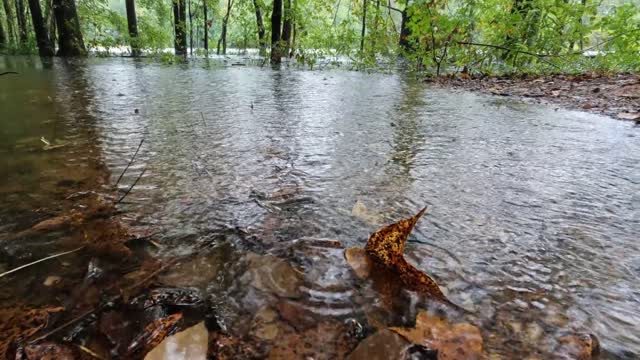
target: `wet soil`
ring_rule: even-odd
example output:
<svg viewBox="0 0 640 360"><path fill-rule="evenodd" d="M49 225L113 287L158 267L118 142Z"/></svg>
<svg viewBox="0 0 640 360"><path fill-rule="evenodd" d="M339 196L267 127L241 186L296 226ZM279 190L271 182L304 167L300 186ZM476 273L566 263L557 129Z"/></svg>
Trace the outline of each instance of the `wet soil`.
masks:
<svg viewBox="0 0 640 360"><path fill-rule="evenodd" d="M604 115L623 120L629 120L640 122L640 75L634 74L596 75L587 74L581 75L559 75L535 77L530 76L514 77L471 77L464 74L454 78L431 79L425 80L446 88L463 89L507 97L515 97L537 103L555 104L567 108L586 111Z"/></svg>

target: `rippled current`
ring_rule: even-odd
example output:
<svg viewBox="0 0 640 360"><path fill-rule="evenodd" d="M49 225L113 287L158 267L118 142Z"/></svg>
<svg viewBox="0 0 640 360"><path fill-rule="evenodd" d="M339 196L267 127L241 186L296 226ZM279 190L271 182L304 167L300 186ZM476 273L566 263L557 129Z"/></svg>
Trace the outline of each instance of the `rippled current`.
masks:
<svg viewBox="0 0 640 360"><path fill-rule="evenodd" d="M370 74L337 70L311 71L208 64L163 65L117 59L95 59L70 66L58 61L48 66L5 59L0 68L19 69L20 77L0 77L0 113L3 174L2 186L19 181L37 196L47 198L49 192L32 184L57 161L44 162L17 177L15 158L34 156L13 147L25 135L39 138L42 129L58 122L57 135L96 148L114 183L143 137L144 143L137 158L119 186L125 190L143 169L147 171L121 207L135 226L154 228L162 250L160 256L186 254L207 240L232 245L236 252L272 253L302 238L338 239L346 246L362 246L371 232L385 224L407 216L426 205L429 213L419 223L406 249L409 260L438 279L454 302L479 310L485 329L499 333L504 340L494 343L494 350L536 348L536 331L551 334L585 328L599 337L605 350L614 357L640 357L640 129L628 122L516 100L438 89L404 74ZM11 209L0 211L4 224L0 231L15 231L27 209L14 210L25 201L15 198L16 189L0 193ZM342 291L334 297L315 294L315 306L321 298L348 303L349 291ZM57 160L72 173L80 155ZM333 303L323 314L342 316L350 312ZM250 308L250 296L235 299L237 309ZM331 265L323 264L318 277L330 278ZM34 127L13 131L22 119ZM226 289L235 288L231 278Z"/></svg>

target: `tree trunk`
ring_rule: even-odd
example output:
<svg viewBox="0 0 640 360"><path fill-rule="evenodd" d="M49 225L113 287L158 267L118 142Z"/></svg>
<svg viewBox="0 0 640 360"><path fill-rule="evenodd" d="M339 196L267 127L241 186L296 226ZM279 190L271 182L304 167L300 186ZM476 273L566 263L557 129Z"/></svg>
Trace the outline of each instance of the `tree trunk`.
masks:
<svg viewBox="0 0 640 360"><path fill-rule="evenodd" d="M40 4L39 0L28 0L28 4L29 6L37 44L40 56L54 56L54 47L53 42L50 37L46 24L42 15Z"/></svg>
<svg viewBox="0 0 640 360"><path fill-rule="evenodd" d="M56 44L56 30L55 17L53 14L53 0L45 0L45 12L44 16L46 29L47 29L52 45Z"/></svg>
<svg viewBox="0 0 640 360"><path fill-rule="evenodd" d="M217 51L218 56L220 53L220 49L222 43L222 54L226 56L226 51L227 45L226 47L227 30L230 14L233 4L233 0L228 0L227 5L227 10L222 22L222 27L221 36L218 42Z"/></svg>
<svg viewBox="0 0 640 360"><path fill-rule="evenodd" d="M366 31L366 24L367 6L368 0L363 0L363 10L362 21L361 36L360 51L363 52L364 50L364 46Z"/></svg>
<svg viewBox="0 0 640 360"><path fill-rule="evenodd" d="M291 43L292 25L292 17L291 4L291 0L284 0L283 22L281 40L284 47L283 56L288 57L290 47Z"/></svg>
<svg viewBox="0 0 640 360"><path fill-rule="evenodd" d="M5 48L6 44L6 35L4 31L4 29L2 25L2 23L0 20L0 49L1 49Z"/></svg>
<svg viewBox="0 0 640 360"><path fill-rule="evenodd" d="M259 5L258 0L253 0L256 15L256 19L258 31L259 52L261 56L266 56L266 40L265 38L266 32L261 13L261 9Z"/></svg>
<svg viewBox="0 0 640 360"><path fill-rule="evenodd" d="M184 0L173 0L174 24L175 40L174 42L175 54L183 56L187 54L186 49L186 44L187 40L186 35L186 10Z"/></svg>
<svg viewBox="0 0 640 360"><path fill-rule="evenodd" d="M125 0L126 9L127 17L128 29L130 40L131 52L132 56L140 56L140 47L138 36L137 19L135 7L135 0Z"/></svg>
<svg viewBox="0 0 640 360"><path fill-rule="evenodd" d="M7 39L7 43L8 45L15 44L15 34L13 24L13 15L11 6L9 0L3 0L4 10L5 10L5 14L7 25L7 30L8 34Z"/></svg>
<svg viewBox="0 0 640 360"><path fill-rule="evenodd" d="M399 41L399 45L403 51L408 52L412 50L412 46L410 42L411 31L408 25L410 18L408 14L408 6L401 12L401 27Z"/></svg>
<svg viewBox="0 0 640 360"><path fill-rule="evenodd" d="M282 8L282 0L273 0L273 8L271 18L271 60L272 64L281 64L281 49L280 42L281 36Z"/></svg>
<svg viewBox="0 0 640 360"><path fill-rule="evenodd" d="M86 56L86 51L81 32L80 25L75 4L75 0L53 0L54 13L58 31L58 56Z"/></svg>
<svg viewBox="0 0 640 360"><path fill-rule="evenodd" d="M21 44L27 44L28 38L27 23L25 13L24 0L15 0L16 14L19 32L19 37Z"/></svg>
<svg viewBox="0 0 640 360"><path fill-rule="evenodd" d="M191 7L191 0L188 0L188 4L189 22L189 38L190 54L192 57L193 53L193 15Z"/></svg>
<svg viewBox="0 0 640 360"><path fill-rule="evenodd" d="M208 15L207 0L203 0L203 5L204 25L204 48L207 55L208 55L209 44L208 43L209 39L208 38L209 30L209 26L207 17Z"/></svg>

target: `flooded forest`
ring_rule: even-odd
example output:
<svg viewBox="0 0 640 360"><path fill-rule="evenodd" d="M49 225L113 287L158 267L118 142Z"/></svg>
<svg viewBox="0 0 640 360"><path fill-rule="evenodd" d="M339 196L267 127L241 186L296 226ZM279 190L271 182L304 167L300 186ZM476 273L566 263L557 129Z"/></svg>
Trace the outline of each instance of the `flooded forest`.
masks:
<svg viewBox="0 0 640 360"><path fill-rule="evenodd" d="M449 360L640 359L640 1L599 0L1 0L0 23L0 359L114 359L177 360L250 359Z"/></svg>

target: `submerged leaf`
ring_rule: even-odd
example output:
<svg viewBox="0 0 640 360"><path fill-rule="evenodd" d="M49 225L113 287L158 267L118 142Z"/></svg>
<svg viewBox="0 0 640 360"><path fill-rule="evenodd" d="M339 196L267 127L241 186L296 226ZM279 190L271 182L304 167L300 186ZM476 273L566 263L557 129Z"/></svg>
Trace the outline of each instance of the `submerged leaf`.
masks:
<svg viewBox="0 0 640 360"><path fill-rule="evenodd" d="M203 321L196 325L176 334L166 338L161 343L145 356L144 360L162 360L166 359L179 360L202 360L206 359L208 340L208 332Z"/></svg>
<svg viewBox="0 0 640 360"><path fill-rule="evenodd" d="M370 258L364 249L357 247L353 247L345 250L345 257L348 263L353 269L356 274L359 278L364 279L368 277L372 269L371 259Z"/></svg>
<svg viewBox="0 0 640 360"><path fill-rule="evenodd" d="M145 353L159 345L165 338L174 334L178 330L179 324L183 317L181 313L177 313L154 321L148 325L143 329L142 333L135 337L127 349L127 353L130 357L135 354Z"/></svg>
<svg viewBox="0 0 640 360"><path fill-rule="evenodd" d="M429 349L436 350L438 354L438 359L481 359L483 356L483 339L479 328L473 325L466 323L461 323L451 324L441 318L429 315L426 311L421 311L416 318L416 324L414 328L410 328L392 327L391 330L400 335L412 343L424 346Z"/></svg>

